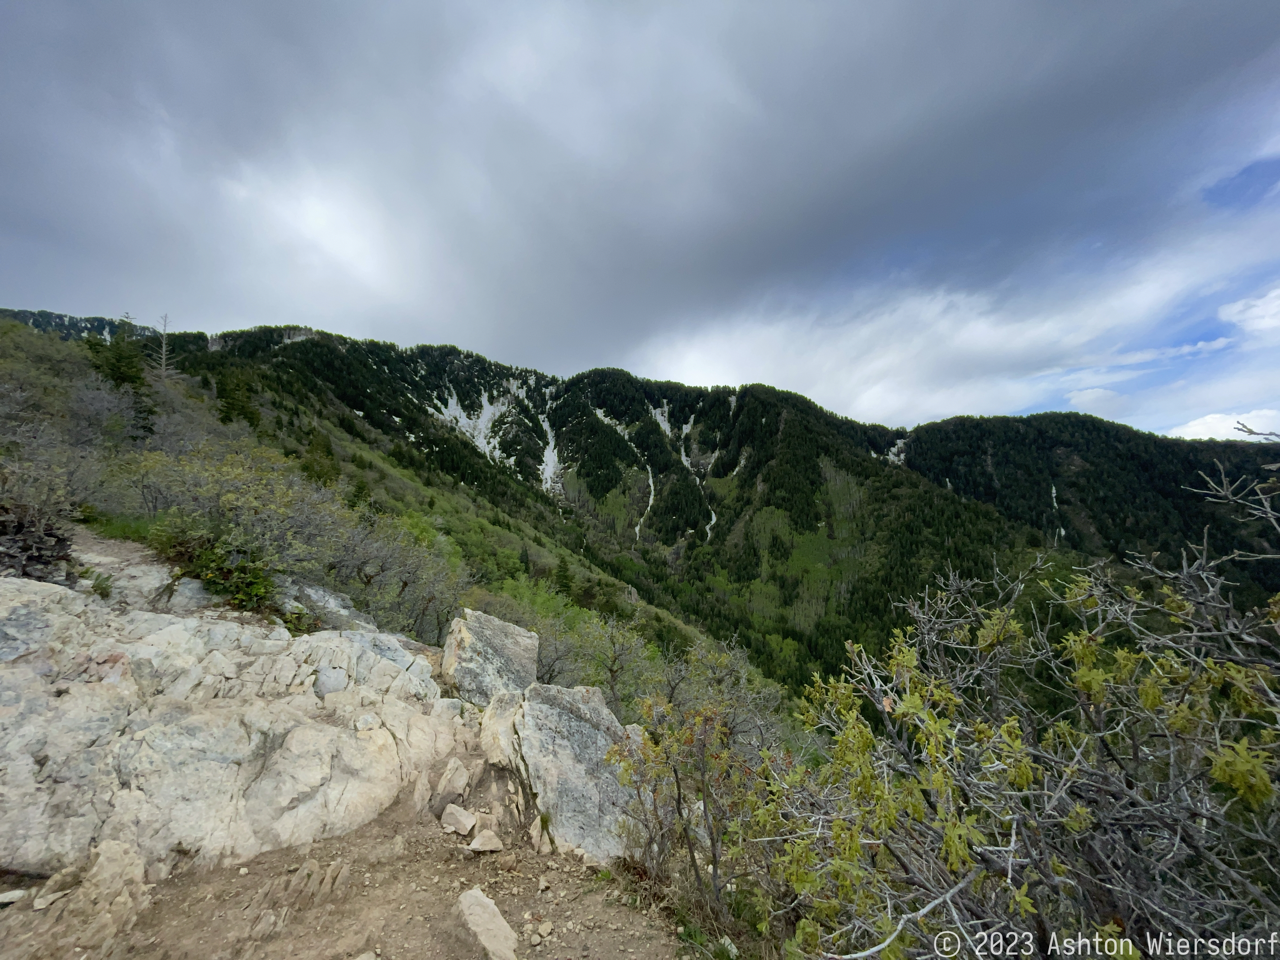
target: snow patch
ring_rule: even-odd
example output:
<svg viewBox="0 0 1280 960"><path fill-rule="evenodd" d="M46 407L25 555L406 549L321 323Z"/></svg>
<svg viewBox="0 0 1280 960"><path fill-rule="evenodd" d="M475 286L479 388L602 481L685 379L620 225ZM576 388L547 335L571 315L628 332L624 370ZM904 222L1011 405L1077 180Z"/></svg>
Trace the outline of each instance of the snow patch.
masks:
<svg viewBox="0 0 1280 960"><path fill-rule="evenodd" d="M661 427L665 435L674 439L677 431L672 427L670 420L669 402L664 399L661 407L651 407L651 414ZM692 430L694 418L691 414L688 421L682 425L679 430L678 454L686 469L693 473L690 456L685 452L684 440Z"/></svg>
<svg viewBox="0 0 1280 960"><path fill-rule="evenodd" d="M635 449L623 424L609 416L602 408L593 408L597 417L607 424L611 426Z"/></svg>
<svg viewBox="0 0 1280 960"><path fill-rule="evenodd" d="M669 421L668 412L668 401L664 399L660 408L651 407L651 413L660 425L667 436L670 436L673 432Z"/></svg>
<svg viewBox="0 0 1280 960"><path fill-rule="evenodd" d="M891 463L897 465L903 465L905 461L905 454L906 438L899 438L896 442L893 448L886 452L885 457Z"/></svg>
<svg viewBox="0 0 1280 960"><path fill-rule="evenodd" d="M549 492L559 489L561 481L561 467L558 457L554 432L546 415L541 415L539 419L548 438L548 442L544 452L541 468L542 486Z"/></svg>
<svg viewBox="0 0 1280 960"><path fill-rule="evenodd" d="M648 471L649 489L649 497L648 504L645 511L635 529L636 540L639 540L641 527L652 507L654 500L654 494L655 490L652 469L646 463L646 470Z"/></svg>
<svg viewBox="0 0 1280 960"><path fill-rule="evenodd" d="M492 461L514 466L514 460L502 454L499 446L500 436L498 421L510 406L510 401L502 396L497 403L492 403L486 391L481 391L481 410L474 418L461 407L455 392L450 386L447 405L441 413L442 418L451 422L463 433Z"/></svg>

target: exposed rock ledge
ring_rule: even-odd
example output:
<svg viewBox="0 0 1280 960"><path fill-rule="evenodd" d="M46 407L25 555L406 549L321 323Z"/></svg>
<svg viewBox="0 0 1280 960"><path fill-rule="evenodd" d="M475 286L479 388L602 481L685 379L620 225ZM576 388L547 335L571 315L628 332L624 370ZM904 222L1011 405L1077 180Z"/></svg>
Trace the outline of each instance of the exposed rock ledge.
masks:
<svg viewBox="0 0 1280 960"><path fill-rule="evenodd" d="M302 636L217 605L194 581L164 595L169 573L136 546L96 542L78 558L116 575L112 603L95 596L83 580L77 589L25 579L0 578L0 870L51 878L45 892L103 873L95 864L130 864L151 882L165 877L179 861L238 863L266 851L341 835L374 819L408 786L418 809L438 814L450 803L464 804L481 782L502 808L504 830L532 826L534 849L574 849L602 861L621 852L619 824L627 798L604 754L627 735L593 688L568 690L531 683L537 636L470 610L452 629L448 679L475 705L442 698L422 647L376 629L328 630ZM107 926L127 930L137 909L123 909ZM0 934L20 917L10 907L0 914ZM84 892L65 904L97 902ZM88 907L61 908L70 918ZM499 826L492 816L476 829Z"/></svg>
<svg viewBox="0 0 1280 960"><path fill-rule="evenodd" d="M92 846L111 839L137 847L153 875L163 875L181 854L204 860L241 860L262 851L342 833L370 820L390 804L402 787L454 752L466 753L479 735L456 711L441 711L428 660L407 654L389 634L328 631L292 639L285 629L238 621L212 609L187 618L141 610L113 611L100 600L50 583L0 578L0 810L0 867L21 873L48 874L86 859Z"/></svg>

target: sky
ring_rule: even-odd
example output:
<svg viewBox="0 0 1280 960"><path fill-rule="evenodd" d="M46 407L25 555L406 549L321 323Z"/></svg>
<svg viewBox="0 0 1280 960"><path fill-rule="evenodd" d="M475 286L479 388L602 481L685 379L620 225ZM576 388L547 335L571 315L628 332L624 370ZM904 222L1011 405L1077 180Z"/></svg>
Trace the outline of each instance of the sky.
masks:
<svg viewBox="0 0 1280 960"><path fill-rule="evenodd" d="M404 344L451 343L503 362L567 376L600 365L697 385L765 383L802 393L839 414L900 427L951 416L1075 410L1178 436L1231 436L1235 421L1280 430L1280 5L1273 0L1054 0L860 0L852 2L423 2L43 0L0 4L0 305L153 322L166 313L176 328L214 331L285 322Z"/></svg>

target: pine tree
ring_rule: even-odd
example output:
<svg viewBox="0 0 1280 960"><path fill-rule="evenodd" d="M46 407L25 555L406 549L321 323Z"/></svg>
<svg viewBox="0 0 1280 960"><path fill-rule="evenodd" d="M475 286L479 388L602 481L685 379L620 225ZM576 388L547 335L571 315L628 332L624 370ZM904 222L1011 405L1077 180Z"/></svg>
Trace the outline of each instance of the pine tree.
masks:
<svg viewBox="0 0 1280 960"><path fill-rule="evenodd" d="M554 576L554 580L557 590L563 595L567 597L571 596L574 584L574 580L566 557L562 556L559 561Z"/></svg>
<svg viewBox="0 0 1280 960"><path fill-rule="evenodd" d="M119 387L128 386L140 390L146 387L142 350L134 336L134 329L129 315L125 314L109 341L92 335L86 341L94 367L103 377Z"/></svg>

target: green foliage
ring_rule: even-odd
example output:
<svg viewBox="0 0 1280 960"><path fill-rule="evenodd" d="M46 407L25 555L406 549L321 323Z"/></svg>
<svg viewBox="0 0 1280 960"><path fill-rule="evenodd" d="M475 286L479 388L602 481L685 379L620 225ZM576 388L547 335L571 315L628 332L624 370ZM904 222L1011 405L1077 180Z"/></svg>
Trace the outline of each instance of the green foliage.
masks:
<svg viewBox="0 0 1280 960"><path fill-rule="evenodd" d="M117 387L128 387L141 391L147 388L145 373L145 356L136 330L131 323L121 322L108 341L96 335L91 335L86 342L94 368L107 380Z"/></svg>
<svg viewBox="0 0 1280 960"><path fill-rule="evenodd" d="M847 641L877 652L907 619L895 604L950 568L968 577L1025 560L1048 544L1054 562L1068 564L1130 547L1175 550L1183 535L1204 525L1197 498L1181 488L1218 454L1239 466L1239 445L1204 445L1147 437L1091 418L1044 416L927 425L910 434L835 417L804 398L758 385L707 390L641 380L619 370L596 370L562 381L448 347L401 348L295 328L263 328L221 335L215 351L201 335L174 335L175 365L191 379L217 385L219 415L296 458L310 479L344 486L347 508L396 514L431 510L477 582L491 588L520 576L551 576L575 603L608 615L628 616L636 604L659 609L721 641L737 640L766 672L800 691L814 670L829 675L842 671ZM492 411L493 460L438 412L448 409L476 419L487 402ZM1238 529L1215 507L1209 539L1220 547L1268 548L1255 526ZM1275 566L1259 565L1240 581L1246 606L1280 590ZM542 471L555 455L564 472L546 488ZM905 440L906 467L885 456ZM574 562L566 580L559 562L569 556ZM1050 520L1054 483L1061 508Z"/></svg>
<svg viewBox="0 0 1280 960"><path fill-rule="evenodd" d="M91 357L84 344L43 334L16 322L0 321L0 381L12 391L24 395L23 410L36 415L59 416L65 414L71 397L69 386L91 379L93 371Z"/></svg>
<svg viewBox="0 0 1280 960"><path fill-rule="evenodd" d="M360 513L348 506L346 492L335 485L320 486L279 455L248 443L230 447L205 447L166 462L166 469L155 473L172 507L152 529L149 541L156 550L238 606L261 611L273 609L277 583L281 575L326 585L348 594L358 607L372 614L384 629L408 632L427 642L436 642L452 617L467 572L450 540L416 514L404 518Z"/></svg>
<svg viewBox="0 0 1280 960"><path fill-rule="evenodd" d="M224 597L238 609L263 612L269 608L275 593L275 575L280 571L271 564L258 543L246 532L200 516L180 514L164 518L151 529L148 543L161 556L178 565L182 575L200 580L210 593Z"/></svg>
<svg viewBox="0 0 1280 960"><path fill-rule="evenodd" d="M260 412L253 400L249 379L236 371L229 371L220 376L217 381L217 394L220 420L224 423L231 423L241 419L253 427L259 426L261 417Z"/></svg>
<svg viewBox="0 0 1280 960"><path fill-rule="evenodd" d="M1233 744L1228 743L1215 755L1211 757L1212 763L1209 774L1212 779L1229 788L1254 811L1261 810L1273 796L1274 789L1269 770L1275 767L1273 751L1251 748L1248 736Z"/></svg>
<svg viewBox="0 0 1280 960"><path fill-rule="evenodd" d="M155 521L152 517L104 514L94 510L88 510L83 518L86 525L99 536L110 539L128 540L139 543L148 543L151 529Z"/></svg>
<svg viewBox="0 0 1280 960"><path fill-rule="evenodd" d="M340 469L334 454L332 443L327 433L316 430L300 463L300 468L304 475L322 485L332 483L340 476Z"/></svg>
<svg viewBox="0 0 1280 960"><path fill-rule="evenodd" d="M79 578L90 580L92 592L103 600L109 600L112 594L114 577L86 566L78 571Z"/></svg>
<svg viewBox="0 0 1280 960"><path fill-rule="evenodd" d="M1265 530L1257 524L1240 524L1225 510L1210 503L1194 490L1202 472L1216 479L1223 468L1230 476L1261 476L1264 464L1280 460L1280 444L1181 440L1151 434L1082 414L1048 413L1022 417L958 417L913 429L906 445L906 464L939 484L949 484L959 495L994 505L1004 516L1037 530L1050 544L1061 535L1064 545L1094 556L1123 557L1130 551L1146 555L1157 552L1174 562L1188 543L1207 542L1210 550L1221 557L1236 551L1269 554ZM1241 603L1250 607L1280 587L1280 563L1231 566L1229 575L1241 581Z"/></svg>
<svg viewBox="0 0 1280 960"><path fill-rule="evenodd" d="M563 596L568 597L572 595L574 582L572 574L566 557L561 556L558 562L555 573L554 580L556 588Z"/></svg>
<svg viewBox="0 0 1280 960"><path fill-rule="evenodd" d="M814 678L800 714L819 739L805 756L783 749L733 750L731 737L699 727L707 713L649 716L650 741L627 753L625 768L635 794L633 849L643 857L694 831L680 795L697 796L701 827L685 871L692 876L715 862L715 818L722 822L722 869L737 876L766 933L788 940L792 956L867 954L906 957L956 923L1013 931L1044 953L1049 930L1123 929L1137 943L1170 921L1199 937L1218 929L1264 930L1280 892L1273 865L1280 853L1274 780L1280 774L1277 630L1269 612L1242 613L1231 606L1219 566L1202 557L1178 572L1140 563L1121 579L1099 565L1040 588L1039 601L1029 606L1023 593L1042 571L984 582L952 576L909 605L910 625L896 632L883 658L851 645L849 671L840 679ZM699 878L696 887L713 914L728 909L711 882ZM741 696L719 699L723 711Z"/></svg>
<svg viewBox="0 0 1280 960"><path fill-rule="evenodd" d="M1019 539L993 512L958 500L871 456L889 449L897 434L832 416L802 398L761 387L705 390L639 380L621 371L596 371L561 382L447 347L400 348L286 328L267 328L221 336L219 351L184 350L175 361L184 372L217 381L224 419L253 420L257 408L276 408L280 447L298 455L310 477L333 483L343 474L352 485L348 503L410 511L430 499L477 581L490 585L555 571L565 553L581 559L583 571L559 586L579 604L622 616L620 580L641 602L659 607L725 641L736 636L765 668L799 689L812 669L839 670L847 636L871 644L899 619L891 600L914 591L948 561L974 571ZM478 416L484 402L508 404L494 423L499 450L512 466L491 461L464 435L433 414L455 403L467 416ZM557 507L543 489L541 471L548 439L551 426L569 500ZM855 517L846 517L829 480L832 469L856 478L865 501ZM749 534L761 510L787 517L786 556L775 541ZM526 543L552 544L545 560L535 560ZM373 476L379 462L397 476Z"/></svg>

